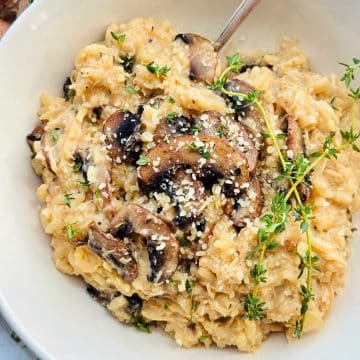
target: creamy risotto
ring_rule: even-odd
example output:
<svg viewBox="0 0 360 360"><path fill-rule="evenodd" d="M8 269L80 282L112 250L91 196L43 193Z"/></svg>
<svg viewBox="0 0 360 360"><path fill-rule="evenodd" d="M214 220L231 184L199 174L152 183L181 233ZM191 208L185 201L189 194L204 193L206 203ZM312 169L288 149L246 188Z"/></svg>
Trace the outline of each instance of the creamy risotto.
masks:
<svg viewBox="0 0 360 360"><path fill-rule="evenodd" d="M352 235L352 215L359 205L359 154L344 142L339 130L349 128L358 111L344 84L335 76L325 77L311 71L307 57L298 49L295 41L283 40L276 52L253 53L241 51L225 60L217 56L208 40L194 34L177 34L168 22L158 23L151 19L135 19L127 23L108 26L104 40L81 49L76 57L74 69L64 85L64 97L43 94L39 114L40 123L27 138L33 152L32 166L43 181L37 191L42 207L40 214L44 231L50 235L56 267L65 274L81 276L86 284L87 292L119 320L149 333L156 325L174 338L179 345L188 347L214 344L219 347L234 346L243 351L254 351L271 332L285 332L288 339L321 327L344 283L348 254L348 242Z"/></svg>

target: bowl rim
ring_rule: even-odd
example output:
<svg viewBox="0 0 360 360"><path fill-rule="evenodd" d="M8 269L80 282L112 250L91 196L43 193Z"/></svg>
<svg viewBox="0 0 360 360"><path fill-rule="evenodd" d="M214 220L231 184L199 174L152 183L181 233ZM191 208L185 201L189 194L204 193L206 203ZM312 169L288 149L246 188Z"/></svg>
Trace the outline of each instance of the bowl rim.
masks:
<svg viewBox="0 0 360 360"><path fill-rule="evenodd" d="M17 318L10 305L2 294L0 292L0 313L12 330L20 337L22 341L29 349L29 350L42 359L52 359L54 358L35 338ZM35 13L38 12L42 5L46 0L38 0L25 9L10 27L4 35L0 40L0 53L5 50L6 46L11 40L12 36L18 29L19 25L29 18Z"/></svg>
<svg viewBox="0 0 360 360"><path fill-rule="evenodd" d="M41 343L34 334L32 334L16 315L10 304L6 299L4 295L0 292L0 313L12 330L18 334L22 341L34 355L39 357L41 359L55 359L55 356L45 347ZM31 17L40 11L44 5L50 1L48 0L37 0L25 9L25 10L16 20L0 40L0 54L4 51L12 39L14 34L19 31L24 22L28 21Z"/></svg>

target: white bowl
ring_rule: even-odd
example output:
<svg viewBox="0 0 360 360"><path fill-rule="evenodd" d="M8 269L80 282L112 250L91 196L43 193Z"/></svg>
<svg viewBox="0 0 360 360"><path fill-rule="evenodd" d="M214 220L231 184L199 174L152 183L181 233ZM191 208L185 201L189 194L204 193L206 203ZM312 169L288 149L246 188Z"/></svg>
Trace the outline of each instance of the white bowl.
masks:
<svg viewBox="0 0 360 360"><path fill-rule="evenodd" d="M52 261L48 237L44 235L38 220L39 203L34 192L39 183L30 166L29 153L24 138L38 121L36 117L40 94L45 90L60 94L64 80L71 70L75 55L80 48L102 37L107 24L127 20L137 16L153 16L160 19L168 19L181 30L199 33L214 39L239 0L196 0L188 1L166 0L111 0L63 1L36 0L32 6L23 14L0 43L0 93L2 129L0 133L0 174L1 194L0 307L3 314L22 339L43 359L110 359L125 358L130 355L136 359L216 359L220 357L231 359L241 356L235 349L197 349L187 350L177 347L172 339L158 331L149 336L118 323L100 306L86 295L84 283L78 279L62 275L56 270ZM271 48L279 35L296 35L301 38L304 50L310 55L314 70L326 74L339 71L338 61L349 61L354 56L359 57L360 45L358 40L360 4L358 0L264 0L241 28L237 36L245 36L247 41L239 44L243 48ZM336 299L333 311L326 322L325 329L288 345L282 336L271 336L258 353L248 356L254 359L313 359L357 358L360 316L360 262L355 259L360 253L359 243L353 242L353 255L344 293Z"/></svg>

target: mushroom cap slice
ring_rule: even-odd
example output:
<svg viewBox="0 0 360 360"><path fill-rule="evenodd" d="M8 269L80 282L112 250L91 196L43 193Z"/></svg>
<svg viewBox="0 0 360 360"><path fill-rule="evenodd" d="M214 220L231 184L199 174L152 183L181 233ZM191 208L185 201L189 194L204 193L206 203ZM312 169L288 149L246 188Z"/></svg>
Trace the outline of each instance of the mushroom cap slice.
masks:
<svg viewBox="0 0 360 360"><path fill-rule="evenodd" d="M256 176L252 176L249 181L249 185L248 189L246 193L246 198L248 199L248 203L243 206L239 206L239 208L234 210L230 207L225 208L225 212L230 215L233 222L236 226L240 227L244 227L246 224L246 219L252 221L256 218L260 216L263 206L264 198L262 193L261 188L260 182Z"/></svg>
<svg viewBox="0 0 360 360"><path fill-rule="evenodd" d="M231 145L236 148L246 156L248 163L249 172L253 172L257 166L258 156L258 151L256 147L253 134L243 125L232 117L222 115L222 114L215 111L208 111L201 114L197 117L197 124L201 126L201 134L213 136L223 137L230 142Z"/></svg>
<svg viewBox="0 0 360 360"><path fill-rule="evenodd" d="M194 120L185 116L181 115L180 116L176 116L172 122L167 121L165 118L161 119L154 132L153 137L154 142L157 143L164 141L165 137L183 135L188 134L192 134L193 130Z"/></svg>
<svg viewBox="0 0 360 360"><path fill-rule="evenodd" d="M236 112L238 116L238 120L244 125L255 135L259 134L264 129L262 117L257 108L253 105L246 102L240 97L234 96L230 96L222 94L227 101L230 102L231 106ZM225 89L229 91L234 92L247 93L254 90L254 87L242 80L236 79L232 79L225 84Z"/></svg>
<svg viewBox="0 0 360 360"><path fill-rule="evenodd" d="M146 240L146 245L148 253L151 271L148 276L148 280L155 283L158 283L171 277L177 268L179 259L179 244L173 232L165 222L148 210L140 206L133 204L129 204L122 208L111 222L112 233L119 238L130 235L133 233L139 235Z"/></svg>
<svg viewBox="0 0 360 360"><path fill-rule="evenodd" d="M217 53L216 53L212 44L209 40L203 37L196 34L190 33L185 34L178 34L174 40L181 39L184 43L189 45L190 59L190 72L189 76L191 80L200 81L210 84L214 82L218 60Z"/></svg>
<svg viewBox="0 0 360 360"><path fill-rule="evenodd" d="M193 221L198 218L204 201L205 193L205 188L202 182L193 177L194 174L190 174L185 171L185 169L178 169L171 178L165 178L160 187L171 199L176 212L176 217L172 220L179 228L185 228Z"/></svg>
<svg viewBox="0 0 360 360"><path fill-rule="evenodd" d="M109 156L114 160L119 163L123 162L130 163L135 161L134 153L135 147L139 140L139 133L141 122L141 115L144 108L140 105L138 112L135 114L128 112L118 111L111 115L105 122L103 126L103 133L106 137L105 141L107 145Z"/></svg>
<svg viewBox="0 0 360 360"><path fill-rule="evenodd" d="M31 133L27 135L26 139L28 144L32 151L34 151L33 145L35 144L33 143L41 140L44 133L45 123L44 121L41 121L32 131Z"/></svg>
<svg viewBox="0 0 360 360"><path fill-rule="evenodd" d="M127 283L131 283L138 275L137 263L132 256L129 246L121 239L117 239L110 234L105 234L97 226L91 226L89 230L88 243L89 247L114 266L119 274Z"/></svg>
<svg viewBox="0 0 360 360"><path fill-rule="evenodd" d="M191 167L196 174L206 174L210 171L221 177L233 179L233 184L242 184L249 178L249 174L247 160L244 154L235 149L225 140L213 136L201 135L197 136L186 135L171 138L168 143L162 142L147 152L148 165L142 166L139 170L139 182L142 187L150 190L155 188L161 183L161 179L164 175L168 174L170 170L183 167ZM211 146L210 158L204 158L198 151L194 151L190 146L198 143ZM155 160L156 166L153 165Z"/></svg>
<svg viewBox="0 0 360 360"><path fill-rule="evenodd" d="M294 158L298 155L303 152L304 144L302 133L302 131L296 120L293 116L286 114L283 120L282 127L282 128L285 133L287 133L287 137L286 141L288 150L292 151L292 157L295 157Z"/></svg>

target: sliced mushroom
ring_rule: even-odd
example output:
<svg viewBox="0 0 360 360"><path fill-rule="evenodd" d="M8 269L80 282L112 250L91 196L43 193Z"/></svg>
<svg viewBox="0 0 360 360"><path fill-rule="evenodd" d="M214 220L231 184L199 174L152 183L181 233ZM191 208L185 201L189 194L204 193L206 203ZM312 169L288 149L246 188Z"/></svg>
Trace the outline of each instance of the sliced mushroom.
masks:
<svg viewBox="0 0 360 360"><path fill-rule="evenodd" d="M233 117L226 116L214 111L210 111L200 114L197 118L197 123L201 128L201 134L222 137L228 141L234 147L244 154L248 161L249 172L253 172L257 166L258 156L258 151L256 147L253 134L247 130L247 128L240 123L235 121Z"/></svg>
<svg viewBox="0 0 360 360"><path fill-rule="evenodd" d="M128 301L127 312L132 315L136 314L140 314L141 310L142 310L143 302L143 301L141 297L139 297L136 293L129 297L125 296Z"/></svg>
<svg viewBox="0 0 360 360"><path fill-rule="evenodd" d="M307 175L305 178L303 183L299 184L299 185L297 188L302 201L304 202L308 201L311 195L312 187L311 177Z"/></svg>
<svg viewBox="0 0 360 360"><path fill-rule="evenodd" d="M101 291L92 286L93 285L88 284L86 288L87 293L95 300L101 304L101 305L106 306L113 298L122 295L117 291L111 291L109 290L105 291Z"/></svg>
<svg viewBox="0 0 360 360"><path fill-rule="evenodd" d="M191 168L186 171L183 169L178 169L173 176L165 178L160 186L161 189L170 196L177 214L173 221L178 226L182 229L186 227L199 216L205 193L205 189L201 181L197 180L195 174L192 174Z"/></svg>
<svg viewBox="0 0 360 360"><path fill-rule="evenodd" d="M121 209L117 215L112 221L111 226L113 230L112 234L117 237L120 238L134 234L141 236L145 240L150 264L150 272L148 276L148 280L155 283L158 283L171 277L178 265L179 245L173 233L167 224L154 214L140 206L133 204L129 204Z"/></svg>
<svg viewBox="0 0 360 360"><path fill-rule="evenodd" d="M54 131L58 135L63 133L63 129L56 129L51 132L45 130L41 138L40 147L45 160L46 166L55 176L57 172L57 168L60 156L58 147L56 145L57 141L54 137Z"/></svg>
<svg viewBox="0 0 360 360"><path fill-rule="evenodd" d="M230 145L226 140L211 136L201 135L197 136L185 135L176 137L170 139L168 143L162 142L152 149L147 153L148 165L142 166L139 170L139 182L144 189L155 189L160 185L162 178L168 174L170 170L185 167L190 167L198 175L203 175L210 171L218 176L225 178L233 178L234 184L241 184L249 179L249 174L247 160L245 156ZM191 145L201 146L202 145L211 147L209 159L204 158L200 152L192 149Z"/></svg>
<svg viewBox="0 0 360 360"><path fill-rule="evenodd" d="M44 121L41 121L32 131L26 138L27 140L27 142L31 150L34 152L34 143L40 141L41 141L42 137L44 133L45 123Z"/></svg>
<svg viewBox="0 0 360 360"><path fill-rule="evenodd" d="M259 180L255 175L249 181L248 186L241 197L234 202L236 203L232 206L228 203L225 208L225 212L230 215L233 222L236 226L240 227L244 227L247 221L252 221L256 218L260 216L263 206L263 201L264 201Z"/></svg>
<svg viewBox="0 0 360 360"><path fill-rule="evenodd" d="M225 89L230 92L237 93L247 93L253 90L253 87L245 81L237 79L233 79L233 80L228 81L224 86ZM221 95L229 102L232 108L236 111L240 112L244 112L249 110L249 105L242 97L238 96L233 96L227 95L223 93L218 93Z"/></svg>
<svg viewBox="0 0 360 360"><path fill-rule="evenodd" d="M141 117L143 110L143 106L139 106L137 113L126 112L118 111L111 115L105 122L103 128L103 132L106 137L106 142L109 156L117 163L125 162L126 163L133 163L137 157L133 155L140 150L139 142L140 134L139 132L141 123Z"/></svg>
<svg viewBox="0 0 360 360"><path fill-rule="evenodd" d="M89 166L88 153L85 151L81 149L79 149L74 153L73 157L75 164L77 164L79 172L80 170L86 182L87 180L88 182L88 176L87 171L88 173Z"/></svg>
<svg viewBox="0 0 360 360"><path fill-rule="evenodd" d="M178 34L175 38L175 40L180 39L186 44L189 45L190 59L190 72L189 76L191 80L200 81L210 84L214 82L218 60L217 53L216 53L212 44L209 40L196 34L189 33L185 34Z"/></svg>
<svg viewBox="0 0 360 360"><path fill-rule="evenodd" d="M284 118L282 124L282 130L287 134L287 138L286 142L287 144L287 148L291 153L287 155L291 158L295 158L295 157L303 152L304 144L302 133L301 129L294 117L287 114Z"/></svg>
<svg viewBox="0 0 360 360"><path fill-rule="evenodd" d="M105 234L97 226L91 226L89 231L88 244L91 249L108 261L116 268L119 274L127 283L131 283L138 275L137 263L132 256L129 246L121 239L116 238L110 234Z"/></svg>
<svg viewBox="0 0 360 360"><path fill-rule="evenodd" d="M262 117L260 113L257 108L253 105L248 103L238 96L229 96L219 92L219 95L223 96L226 101L230 103L231 107L235 110L236 120L240 122L245 128L256 148L259 152L263 147L263 137L261 134L264 130L264 126ZM232 92L241 93L246 93L255 89L249 84L242 80L234 79L225 84L225 89Z"/></svg>
<svg viewBox="0 0 360 360"><path fill-rule="evenodd" d="M193 130L194 120L191 118L184 116L176 116L172 121L168 121L166 118L161 119L154 132L153 137L154 143L158 143L168 139L171 136L175 136L188 134L192 134Z"/></svg>

